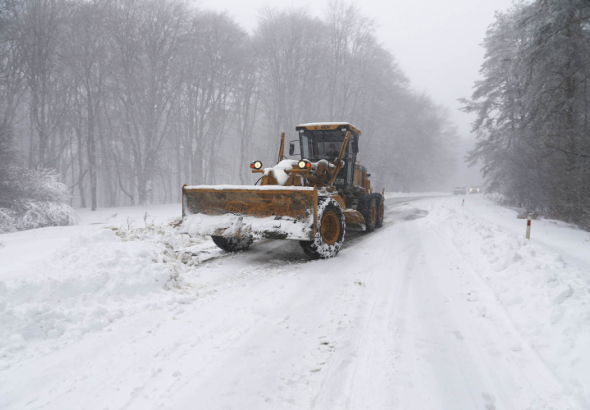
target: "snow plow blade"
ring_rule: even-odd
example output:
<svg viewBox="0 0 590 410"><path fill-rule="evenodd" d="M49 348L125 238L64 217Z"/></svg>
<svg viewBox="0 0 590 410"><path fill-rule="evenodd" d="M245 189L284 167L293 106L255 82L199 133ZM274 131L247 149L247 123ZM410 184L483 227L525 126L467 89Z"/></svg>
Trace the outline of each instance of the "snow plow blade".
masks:
<svg viewBox="0 0 590 410"><path fill-rule="evenodd" d="M311 240L315 234L315 222L317 214L318 195L316 187L303 187L267 185L263 186L184 186L182 191L183 211L183 233L231 237L246 237L278 239Z"/></svg>

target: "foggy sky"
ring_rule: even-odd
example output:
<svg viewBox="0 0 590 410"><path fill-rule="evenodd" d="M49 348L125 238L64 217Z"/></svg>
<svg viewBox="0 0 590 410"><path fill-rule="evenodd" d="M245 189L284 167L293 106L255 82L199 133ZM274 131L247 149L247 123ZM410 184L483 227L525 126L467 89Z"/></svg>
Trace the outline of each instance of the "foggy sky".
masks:
<svg viewBox="0 0 590 410"><path fill-rule="evenodd" d="M459 111L458 98L470 97L474 81L479 78L479 69L484 57L484 50L480 45L484 38L488 25L494 21L494 11L508 9L513 0L459 0L443 1L439 0L403 1L364 0L356 3L363 13L376 21L378 40L391 51L410 80L412 88L429 95L438 103L448 107L451 119L458 127L463 149L471 146L474 137L470 135L470 124L474 117ZM320 17L328 2L311 2L307 0L250 0L246 2L239 0L202 0L197 3L201 8L226 11L248 30L255 28L259 10L266 6L274 8L303 7L313 15ZM465 185L481 183L473 169L467 171L463 166L457 178L456 185Z"/></svg>

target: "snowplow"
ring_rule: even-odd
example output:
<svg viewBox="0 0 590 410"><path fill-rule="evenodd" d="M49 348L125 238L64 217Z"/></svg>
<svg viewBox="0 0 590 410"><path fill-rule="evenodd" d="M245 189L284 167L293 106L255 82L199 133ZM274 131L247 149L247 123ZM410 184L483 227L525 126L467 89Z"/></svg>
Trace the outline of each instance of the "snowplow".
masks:
<svg viewBox="0 0 590 410"><path fill-rule="evenodd" d="M183 232L210 235L215 244L225 251L234 252L245 250L258 238L298 240L305 253L314 259L335 257L341 248L347 226L367 232L372 232L383 225L384 205L384 193L373 193L367 169L356 161L361 131L347 122L302 124L296 127L300 139L290 142L289 156L293 156L298 141L300 160L287 159L285 155L285 133L281 135L277 165L263 169L262 161L253 161L250 166L252 172L261 176L259 185L249 186L239 185L183 186L182 193Z"/></svg>

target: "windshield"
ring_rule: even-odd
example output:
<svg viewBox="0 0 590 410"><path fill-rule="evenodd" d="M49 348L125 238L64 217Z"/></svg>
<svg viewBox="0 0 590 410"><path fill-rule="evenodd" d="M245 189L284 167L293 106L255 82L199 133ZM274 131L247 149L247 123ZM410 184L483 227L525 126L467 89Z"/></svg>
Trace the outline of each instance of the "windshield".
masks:
<svg viewBox="0 0 590 410"><path fill-rule="evenodd" d="M332 163L338 156L346 135L346 131L338 130L302 130L300 134L301 154L302 158L308 159L313 162L325 159ZM340 171L336 177L335 184L339 190L346 190L353 186L354 166L358 149L358 135L352 133L343 158L345 165Z"/></svg>
<svg viewBox="0 0 590 410"><path fill-rule="evenodd" d="M333 162L338 156L346 133L339 130L318 130L316 131L303 131L300 136L301 150L302 158L308 159L315 162L321 159L325 159ZM354 136L351 136L351 143Z"/></svg>

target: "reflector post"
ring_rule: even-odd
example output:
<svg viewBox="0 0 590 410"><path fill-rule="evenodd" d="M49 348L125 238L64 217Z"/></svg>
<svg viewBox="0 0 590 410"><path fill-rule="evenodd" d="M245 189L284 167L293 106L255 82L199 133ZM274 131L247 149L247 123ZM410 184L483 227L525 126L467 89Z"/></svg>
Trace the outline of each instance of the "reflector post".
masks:
<svg viewBox="0 0 590 410"><path fill-rule="evenodd" d="M530 240L531 224L531 216L530 214L527 218L527 225L526 234L526 238Z"/></svg>

